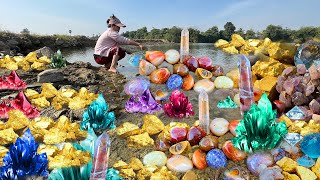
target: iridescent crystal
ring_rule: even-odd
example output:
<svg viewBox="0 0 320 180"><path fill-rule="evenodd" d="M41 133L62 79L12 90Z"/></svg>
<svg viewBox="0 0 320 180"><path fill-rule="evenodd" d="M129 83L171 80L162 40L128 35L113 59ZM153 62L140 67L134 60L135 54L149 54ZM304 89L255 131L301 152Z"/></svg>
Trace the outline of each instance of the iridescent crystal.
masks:
<svg viewBox="0 0 320 180"><path fill-rule="evenodd" d="M297 51L294 57L294 61L295 65L302 64L304 64L308 69L312 64L319 65L320 63L320 43L318 42L309 42L302 44L297 50Z"/></svg>
<svg viewBox="0 0 320 180"><path fill-rule="evenodd" d="M253 102L254 95L253 91L252 78L251 66L250 62L245 55L241 55L239 60L238 63L239 70L240 74L240 81L239 85L240 95L240 110L243 115L243 111L244 112L249 110Z"/></svg>
<svg viewBox="0 0 320 180"><path fill-rule="evenodd" d="M209 119L210 121L209 114L209 101L208 94L203 90L202 90L199 95L199 126L208 134L210 133L209 128Z"/></svg>
<svg viewBox="0 0 320 180"><path fill-rule="evenodd" d="M108 135L107 132L105 132L99 136L96 142L95 148L94 157L92 165L92 168L90 176L90 180L102 180L106 179L106 172L108 168L108 164L110 147L111 143Z"/></svg>
<svg viewBox="0 0 320 180"><path fill-rule="evenodd" d="M296 144L300 141L301 141L303 137L298 133L287 133L284 137L285 141L289 143L291 146L295 146L295 144Z"/></svg>
<svg viewBox="0 0 320 180"><path fill-rule="evenodd" d="M294 107L286 113L287 114L285 115L291 119L296 120L300 120L305 118L305 115L303 111L297 106Z"/></svg>

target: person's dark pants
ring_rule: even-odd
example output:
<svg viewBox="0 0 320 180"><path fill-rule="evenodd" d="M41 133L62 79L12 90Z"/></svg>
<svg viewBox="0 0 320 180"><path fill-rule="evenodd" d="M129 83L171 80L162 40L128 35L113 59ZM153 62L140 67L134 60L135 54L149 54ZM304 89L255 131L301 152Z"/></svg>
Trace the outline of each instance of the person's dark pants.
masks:
<svg viewBox="0 0 320 180"><path fill-rule="evenodd" d="M115 46L117 47L112 47L109 51L109 55L107 57L105 56L96 55L96 54L93 55L95 60L97 64L103 65L107 68L110 68L112 61L114 55L118 55L119 57L118 61L124 58L125 56L126 55L124 50L120 47Z"/></svg>

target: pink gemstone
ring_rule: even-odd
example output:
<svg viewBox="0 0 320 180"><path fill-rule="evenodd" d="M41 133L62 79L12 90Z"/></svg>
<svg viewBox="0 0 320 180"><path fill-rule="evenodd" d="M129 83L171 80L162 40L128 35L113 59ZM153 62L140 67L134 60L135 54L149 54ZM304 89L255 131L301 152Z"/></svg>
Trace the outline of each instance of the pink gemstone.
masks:
<svg viewBox="0 0 320 180"><path fill-rule="evenodd" d="M173 143L177 143L183 141L187 139L187 135L188 131L186 128L180 127L173 127L170 131L170 136L171 140L169 140Z"/></svg>
<svg viewBox="0 0 320 180"><path fill-rule="evenodd" d="M190 56L186 57L183 61L183 65L184 63L188 68L190 70L194 72L195 72L195 70L199 67L198 62L196 58L192 56Z"/></svg>
<svg viewBox="0 0 320 180"><path fill-rule="evenodd" d="M205 70L211 71L213 66L212 63L212 62L211 58L203 56L203 57L198 58L198 63L200 68L207 69Z"/></svg>

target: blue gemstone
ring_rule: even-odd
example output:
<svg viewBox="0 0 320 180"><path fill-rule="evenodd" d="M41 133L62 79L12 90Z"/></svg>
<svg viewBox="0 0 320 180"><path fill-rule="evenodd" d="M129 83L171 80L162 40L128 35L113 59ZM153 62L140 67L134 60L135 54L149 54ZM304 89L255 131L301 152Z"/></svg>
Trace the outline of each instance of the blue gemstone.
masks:
<svg viewBox="0 0 320 180"><path fill-rule="evenodd" d="M301 157L297 160L297 162L298 164L305 167L309 168L311 167L315 164L315 160L306 155L305 155Z"/></svg>
<svg viewBox="0 0 320 180"><path fill-rule="evenodd" d="M208 165L212 168L217 168L226 167L227 165L227 159L223 152L221 150L217 149L213 149L211 150L210 150L206 156L206 158Z"/></svg>
<svg viewBox="0 0 320 180"><path fill-rule="evenodd" d="M138 54L136 54L129 59L129 64L135 67L138 67L139 65L140 60L142 59L142 55Z"/></svg>
<svg viewBox="0 0 320 180"><path fill-rule="evenodd" d="M176 74L174 74L170 76L166 83L166 85L169 91L170 90L181 89L183 82L183 80L181 76Z"/></svg>
<svg viewBox="0 0 320 180"><path fill-rule="evenodd" d="M316 158L320 157L320 133L315 133L313 134L307 135L305 136L300 144L300 147L303 153L307 155L312 158Z"/></svg>

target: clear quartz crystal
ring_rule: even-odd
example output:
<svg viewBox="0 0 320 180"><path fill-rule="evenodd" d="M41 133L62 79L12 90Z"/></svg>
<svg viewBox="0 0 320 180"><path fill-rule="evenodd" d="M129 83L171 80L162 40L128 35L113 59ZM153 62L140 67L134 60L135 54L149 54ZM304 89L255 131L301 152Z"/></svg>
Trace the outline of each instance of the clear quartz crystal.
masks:
<svg viewBox="0 0 320 180"><path fill-rule="evenodd" d="M254 95L253 93L252 74L251 70L251 66L250 62L246 56L242 55L241 54L239 61L238 60L238 65L240 76L239 84L240 96L240 109L242 116L244 111L249 111L253 102Z"/></svg>
<svg viewBox="0 0 320 180"><path fill-rule="evenodd" d="M210 133L209 128L209 119L210 121L209 114L209 101L208 96L206 92L207 91L201 90L200 94L199 95L199 126L208 134Z"/></svg>
<svg viewBox="0 0 320 180"><path fill-rule="evenodd" d="M108 135L106 131L104 133L99 136L96 142L94 156L90 177L90 180L105 180L106 178L106 172L108 168L108 164L110 147L111 143Z"/></svg>
<svg viewBox="0 0 320 180"><path fill-rule="evenodd" d="M182 63L185 57L189 55L189 32L187 28L185 28L181 31L181 35L180 50L180 62Z"/></svg>

